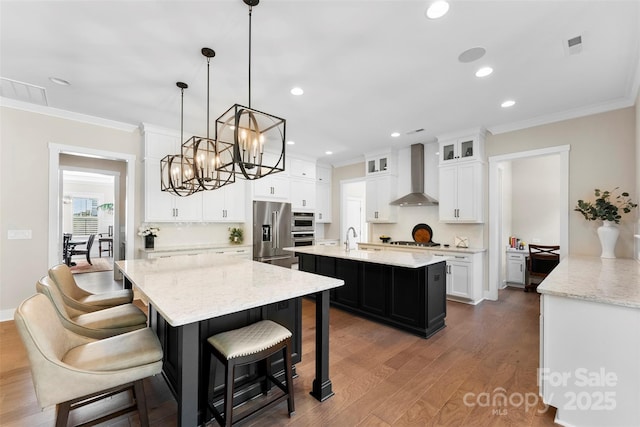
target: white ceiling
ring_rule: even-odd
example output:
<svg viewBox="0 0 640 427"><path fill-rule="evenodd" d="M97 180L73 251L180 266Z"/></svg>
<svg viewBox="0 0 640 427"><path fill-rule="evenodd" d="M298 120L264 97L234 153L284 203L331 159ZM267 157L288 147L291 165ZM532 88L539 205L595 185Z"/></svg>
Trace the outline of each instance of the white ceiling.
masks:
<svg viewBox="0 0 640 427"><path fill-rule="evenodd" d="M344 164L362 157L363 153L420 142L430 142L444 134L482 126L495 133L565 118L633 105L638 88L640 48L640 1L531 1L452 1L448 15L436 21L424 17L428 1L264 0L253 10L252 107L287 119L287 139L297 142L288 152L315 158L327 163ZM131 124L148 123L176 129L180 128L180 96L175 81L184 81L191 86L185 92L185 130L206 134L206 60L199 51L204 46L217 51L211 67L211 123L234 103L248 104L248 7L240 0L178 1L0 1L1 28L0 71L1 77L45 88L48 106ZM486 48L486 56L472 63L459 63L458 54L477 45ZM566 40L582 35L582 53L567 55ZM474 76L477 67L491 65L495 73L483 79ZM53 84L48 77L64 78L72 84L66 87ZM518 104L508 110L500 107L501 101L514 98ZM301 86L306 94L297 98L288 92L294 86ZM389 137L394 130L403 133L398 139ZM3 97L13 97L3 84ZM425 131L411 135L405 133L420 128Z"/></svg>

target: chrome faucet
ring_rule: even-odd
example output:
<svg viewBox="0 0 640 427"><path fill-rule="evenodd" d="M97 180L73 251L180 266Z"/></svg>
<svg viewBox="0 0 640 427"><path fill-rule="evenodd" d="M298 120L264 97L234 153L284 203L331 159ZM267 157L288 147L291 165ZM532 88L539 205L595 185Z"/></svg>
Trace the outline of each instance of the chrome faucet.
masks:
<svg viewBox="0 0 640 427"><path fill-rule="evenodd" d="M345 245L345 251L348 252L350 251L349 238L349 231L353 231L353 237L355 238L359 237L357 235L357 233L354 227L349 227L347 230L346 234Z"/></svg>

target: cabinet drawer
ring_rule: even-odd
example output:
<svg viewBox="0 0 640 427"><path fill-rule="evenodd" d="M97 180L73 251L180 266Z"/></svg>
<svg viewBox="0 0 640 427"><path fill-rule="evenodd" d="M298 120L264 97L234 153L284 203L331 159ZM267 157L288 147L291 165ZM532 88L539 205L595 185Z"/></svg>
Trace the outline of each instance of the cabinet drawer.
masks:
<svg viewBox="0 0 640 427"><path fill-rule="evenodd" d="M522 261L525 259L525 255L523 254L518 254L508 253L507 255L507 259L514 260L518 260Z"/></svg>
<svg viewBox="0 0 640 427"><path fill-rule="evenodd" d="M448 261L457 262L462 262L471 263L472 261L472 256L470 255L456 255L448 254L449 258L450 256L452 258Z"/></svg>

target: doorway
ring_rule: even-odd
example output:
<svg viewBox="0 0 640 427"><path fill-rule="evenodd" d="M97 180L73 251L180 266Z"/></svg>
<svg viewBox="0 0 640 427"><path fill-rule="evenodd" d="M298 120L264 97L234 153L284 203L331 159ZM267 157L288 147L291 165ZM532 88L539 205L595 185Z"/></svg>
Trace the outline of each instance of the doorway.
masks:
<svg viewBox="0 0 640 427"><path fill-rule="evenodd" d="M127 239L132 238L135 234L134 220L135 216L135 170L136 156L128 153L119 153L76 146L71 146L49 143L49 212L48 261L49 265L59 264L62 257L62 227L64 195L61 168L66 168L64 157L68 156L84 160L86 166L81 166L86 170L112 174L120 168L122 172L118 175L123 179L115 179L119 184L115 191L114 205L119 205L118 215L114 220L113 235L113 250L114 260L135 258L133 244L127 244ZM120 275L119 270L114 269L114 278L118 279ZM111 162L112 166L98 166L96 166ZM118 166L113 166L114 162Z"/></svg>
<svg viewBox="0 0 640 427"><path fill-rule="evenodd" d="M568 224L569 220L569 145L560 146L489 157L489 288L484 297L491 300L498 300L498 290L502 284L501 279L504 268L504 260L503 255L506 244L503 240L504 226L503 228L504 214L503 191L508 182L504 177L504 163L514 160L555 155L559 155L559 178L557 185L559 193L557 209L559 213L560 232L559 239L561 260L568 254L569 248Z"/></svg>
<svg viewBox="0 0 640 427"><path fill-rule="evenodd" d="M346 234L349 227L354 227L358 237L354 239L350 238L351 248L357 248L356 242L368 242L368 229L366 221L365 203L366 201L366 182L361 179L341 181L341 195L340 199L341 213L340 230L341 242L343 245Z"/></svg>

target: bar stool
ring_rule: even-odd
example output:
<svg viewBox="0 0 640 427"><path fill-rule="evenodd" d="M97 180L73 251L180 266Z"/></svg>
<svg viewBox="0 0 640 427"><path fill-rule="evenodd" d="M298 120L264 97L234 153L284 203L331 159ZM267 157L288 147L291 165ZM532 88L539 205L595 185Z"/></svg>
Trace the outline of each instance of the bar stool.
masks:
<svg viewBox="0 0 640 427"><path fill-rule="evenodd" d="M289 417L294 414L294 393L292 379L291 339L292 333L286 328L270 320L263 320L248 326L233 330L220 333L208 338L209 352L205 352L205 380L210 382L209 375L210 357L212 353L225 367L224 401L223 406L225 413L221 414L207 397L207 406L221 426L230 426L237 422L255 415L262 410L287 400ZM276 395L266 399L265 403L247 413L243 413L236 418L233 415L233 398L235 390L235 367L246 365L260 362L263 375L257 378L252 384L260 380L263 394L267 396L269 380L284 392L283 396ZM286 385L272 375L269 357L280 351L283 352Z"/></svg>

